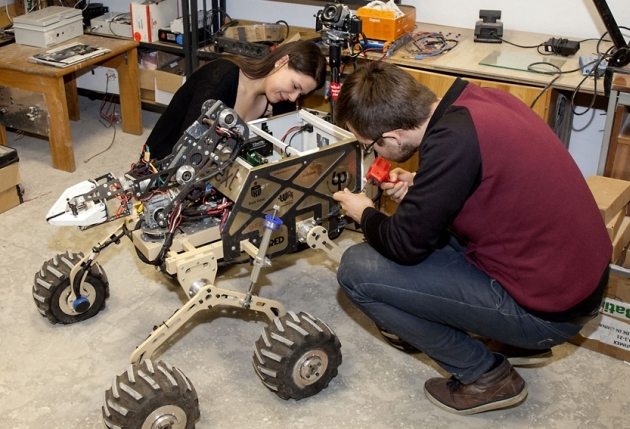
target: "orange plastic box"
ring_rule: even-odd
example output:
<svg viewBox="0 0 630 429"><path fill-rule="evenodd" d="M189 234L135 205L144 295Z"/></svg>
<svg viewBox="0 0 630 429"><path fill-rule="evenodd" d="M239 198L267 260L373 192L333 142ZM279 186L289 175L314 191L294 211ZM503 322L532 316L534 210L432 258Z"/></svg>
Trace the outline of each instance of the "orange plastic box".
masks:
<svg viewBox="0 0 630 429"><path fill-rule="evenodd" d="M357 10L356 15L362 19L362 29L367 38L373 40L379 40L392 42L399 39L405 34L414 30L416 19L416 10L414 6L401 5L397 5L405 15L395 19L395 12L390 10L381 10L362 7Z"/></svg>

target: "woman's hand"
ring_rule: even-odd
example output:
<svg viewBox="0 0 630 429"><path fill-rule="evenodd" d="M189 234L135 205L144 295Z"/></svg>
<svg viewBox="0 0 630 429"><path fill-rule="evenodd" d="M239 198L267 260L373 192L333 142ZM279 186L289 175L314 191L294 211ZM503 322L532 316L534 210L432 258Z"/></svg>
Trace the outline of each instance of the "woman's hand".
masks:
<svg viewBox="0 0 630 429"><path fill-rule="evenodd" d="M412 173L397 167L393 169L389 172L390 182L383 182L380 187L388 195L390 199L399 204L407 193L409 187L413 184L413 180L416 173Z"/></svg>
<svg viewBox="0 0 630 429"><path fill-rule="evenodd" d="M333 199L339 202L341 207L345 212L345 214L354 220L355 222L360 223L363 211L369 207L374 207L373 202L363 192L356 194L352 193L349 189L345 188L343 191L339 191L333 194Z"/></svg>

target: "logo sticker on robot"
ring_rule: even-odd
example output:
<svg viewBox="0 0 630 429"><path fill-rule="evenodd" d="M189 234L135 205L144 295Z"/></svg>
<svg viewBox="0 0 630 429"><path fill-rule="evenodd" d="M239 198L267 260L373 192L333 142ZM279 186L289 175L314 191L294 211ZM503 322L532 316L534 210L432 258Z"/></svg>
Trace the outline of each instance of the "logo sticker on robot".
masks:
<svg viewBox="0 0 630 429"><path fill-rule="evenodd" d="M262 189L261 185L260 185L255 182L250 191L251 196L254 198L259 197L262 193Z"/></svg>
<svg viewBox="0 0 630 429"><path fill-rule="evenodd" d="M348 179L348 174L345 170L340 172L333 172L332 177L331 183L335 186L337 187L337 191L341 191L343 188Z"/></svg>

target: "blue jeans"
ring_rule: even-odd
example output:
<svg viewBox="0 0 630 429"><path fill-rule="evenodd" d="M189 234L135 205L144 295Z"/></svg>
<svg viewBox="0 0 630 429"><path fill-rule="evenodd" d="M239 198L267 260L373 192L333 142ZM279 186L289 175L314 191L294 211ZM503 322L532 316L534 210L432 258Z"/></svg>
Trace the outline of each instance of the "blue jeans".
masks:
<svg viewBox="0 0 630 429"><path fill-rule="evenodd" d="M522 309L498 282L465 260L464 251L453 244L434 251L424 262L411 266L400 265L382 256L365 242L351 247L344 252L337 275L339 284L351 301L378 325L395 334L433 359L444 369L464 384L473 383L494 364L494 356L481 342L471 337L471 333L523 348L543 349L566 342L580 331L581 327L570 323L549 322L531 315Z"/></svg>

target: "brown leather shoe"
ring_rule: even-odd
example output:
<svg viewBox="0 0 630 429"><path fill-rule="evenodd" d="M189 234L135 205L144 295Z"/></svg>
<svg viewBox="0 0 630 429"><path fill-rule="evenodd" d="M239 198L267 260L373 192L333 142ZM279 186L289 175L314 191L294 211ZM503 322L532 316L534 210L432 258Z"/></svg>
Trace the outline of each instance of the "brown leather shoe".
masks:
<svg viewBox="0 0 630 429"><path fill-rule="evenodd" d="M503 360L499 366L483 374L478 380L473 383L465 385L455 379L435 378L430 379L425 382L424 391L428 399L439 407L447 411L463 415L473 414L505 408L519 404L525 400L528 392L526 383L502 355L494 355Z"/></svg>

